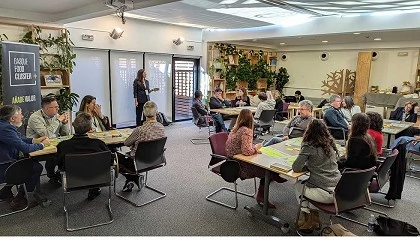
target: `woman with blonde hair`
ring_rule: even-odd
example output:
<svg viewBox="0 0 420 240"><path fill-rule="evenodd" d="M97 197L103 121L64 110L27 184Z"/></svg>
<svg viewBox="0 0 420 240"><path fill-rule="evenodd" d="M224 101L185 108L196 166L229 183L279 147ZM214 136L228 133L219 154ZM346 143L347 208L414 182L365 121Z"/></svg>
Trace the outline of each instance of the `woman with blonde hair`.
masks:
<svg viewBox="0 0 420 240"><path fill-rule="evenodd" d="M236 121L236 123L229 135L226 144L226 153L227 157L233 157L234 155L241 154L248 156L260 153L259 150L262 146L260 143L255 145L253 143L253 133L254 125L252 113L249 109L242 109ZM264 201L264 184L265 170L262 168L242 161L238 161L241 167L240 173L240 177L242 180L257 177L261 179L260 184L256 198L257 202L262 205ZM284 179L277 174L272 173L271 180L281 183L288 181ZM268 202L268 207L271 208L276 208L272 203Z"/></svg>

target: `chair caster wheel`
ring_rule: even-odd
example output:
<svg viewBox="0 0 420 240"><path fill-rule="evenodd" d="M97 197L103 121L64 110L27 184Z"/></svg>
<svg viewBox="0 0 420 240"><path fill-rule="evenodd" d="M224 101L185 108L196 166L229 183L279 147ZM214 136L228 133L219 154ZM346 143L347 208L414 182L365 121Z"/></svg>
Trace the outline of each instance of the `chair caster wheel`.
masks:
<svg viewBox="0 0 420 240"><path fill-rule="evenodd" d="M281 231L284 233L288 233L290 229L290 227L289 223L286 223L281 227Z"/></svg>

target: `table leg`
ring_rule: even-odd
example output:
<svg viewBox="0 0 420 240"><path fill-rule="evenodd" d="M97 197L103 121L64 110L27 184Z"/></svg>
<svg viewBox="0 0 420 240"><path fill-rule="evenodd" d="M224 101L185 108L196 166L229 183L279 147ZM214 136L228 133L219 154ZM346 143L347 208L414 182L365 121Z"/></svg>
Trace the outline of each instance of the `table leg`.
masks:
<svg viewBox="0 0 420 240"><path fill-rule="evenodd" d="M269 194L270 174L270 170L266 170L265 174L264 191L264 202L263 211L260 210L253 207L245 206L245 208L249 213L252 216L258 219L270 224L279 228L281 228L282 231L286 233L289 229L289 224L286 222L277 217L270 215L268 215L268 202Z"/></svg>
<svg viewBox="0 0 420 240"><path fill-rule="evenodd" d="M390 146L391 134L387 134L388 136L387 141L387 145L386 146L388 150Z"/></svg>

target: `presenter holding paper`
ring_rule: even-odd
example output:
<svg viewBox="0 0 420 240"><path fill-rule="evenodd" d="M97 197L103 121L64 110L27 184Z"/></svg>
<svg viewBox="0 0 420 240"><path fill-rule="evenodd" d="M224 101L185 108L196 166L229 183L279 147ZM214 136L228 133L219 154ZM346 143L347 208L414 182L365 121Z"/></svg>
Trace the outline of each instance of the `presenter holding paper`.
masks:
<svg viewBox="0 0 420 240"><path fill-rule="evenodd" d="M160 89L156 88L150 89L148 80L146 80L147 73L144 69L141 69L137 72L137 76L133 83L133 91L136 110L136 126L138 126L142 125L143 119L143 107L146 102L150 100L149 94L154 91L158 91Z"/></svg>

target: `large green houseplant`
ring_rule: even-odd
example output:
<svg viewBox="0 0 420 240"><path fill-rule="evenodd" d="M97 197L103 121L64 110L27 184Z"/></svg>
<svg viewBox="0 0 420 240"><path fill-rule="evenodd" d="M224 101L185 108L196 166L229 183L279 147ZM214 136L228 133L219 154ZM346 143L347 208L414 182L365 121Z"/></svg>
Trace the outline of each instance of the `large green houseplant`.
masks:
<svg viewBox="0 0 420 240"><path fill-rule="evenodd" d="M248 59L246 54L240 54L239 57L238 61L237 74L236 76L238 81L246 81L248 84L248 89L256 89L258 77L253 70L253 68L249 60Z"/></svg>
<svg viewBox="0 0 420 240"><path fill-rule="evenodd" d="M283 89L286 83L289 82L289 77L290 77L288 73L286 68L282 67L280 67L278 72L276 76L275 75L276 83L276 90L277 90L281 93L283 93Z"/></svg>

